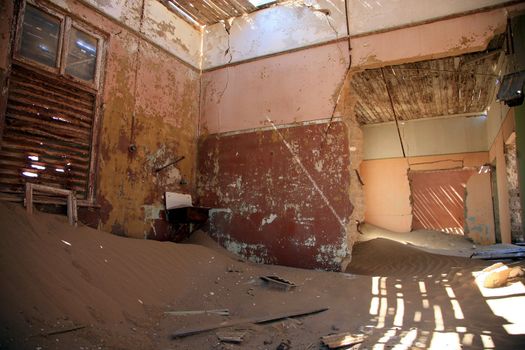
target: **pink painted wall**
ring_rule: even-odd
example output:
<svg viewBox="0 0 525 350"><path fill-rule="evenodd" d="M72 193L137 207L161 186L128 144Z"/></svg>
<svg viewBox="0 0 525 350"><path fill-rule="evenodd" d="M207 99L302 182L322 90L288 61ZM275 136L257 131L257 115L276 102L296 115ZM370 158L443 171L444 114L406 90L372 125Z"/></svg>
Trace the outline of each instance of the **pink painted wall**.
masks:
<svg viewBox="0 0 525 350"><path fill-rule="evenodd" d="M392 158L394 159L370 160L366 160L361 163L360 173L364 183L365 207L365 222L397 232L407 232L411 230L412 214L410 202L410 189L407 174L408 167L405 159L401 158Z"/></svg>
<svg viewBox="0 0 525 350"><path fill-rule="evenodd" d="M367 36L359 37L352 40L352 53L353 65L365 68L378 67L386 63L391 64L445 57L483 50L495 34L505 32L507 16L507 11L517 8L523 8L523 6L504 8L494 10L411 27Z"/></svg>
<svg viewBox="0 0 525 350"><path fill-rule="evenodd" d="M410 188L407 174L409 167L413 170L433 170L463 167L475 169L488 161L488 152L483 152L417 157L407 159L401 158L366 160L362 162L360 170L364 183L365 203L366 207L365 214L365 222L397 232L410 232L412 225L412 209L410 197ZM465 218L469 237L480 243L489 243L493 240L494 230L492 215L492 209L490 183L490 175L480 175L476 173L467 182L467 196L466 200L467 214Z"/></svg>
<svg viewBox="0 0 525 350"><path fill-rule="evenodd" d="M277 124L282 124L326 118L331 116L339 88L344 78L347 65L348 51L345 42L340 44L324 46L268 58L204 73L202 79L201 130L210 134L268 126L267 117Z"/></svg>
<svg viewBox="0 0 525 350"><path fill-rule="evenodd" d="M205 72L202 77L201 100L201 133L210 134L268 126L267 117L277 124L282 124L326 118L330 118L348 63L347 41L340 42L273 56ZM374 67L456 55L483 50L495 33L499 33L505 30L507 9L512 10L517 6L469 15L392 31L359 37L352 39L352 67L357 69Z"/></svg>

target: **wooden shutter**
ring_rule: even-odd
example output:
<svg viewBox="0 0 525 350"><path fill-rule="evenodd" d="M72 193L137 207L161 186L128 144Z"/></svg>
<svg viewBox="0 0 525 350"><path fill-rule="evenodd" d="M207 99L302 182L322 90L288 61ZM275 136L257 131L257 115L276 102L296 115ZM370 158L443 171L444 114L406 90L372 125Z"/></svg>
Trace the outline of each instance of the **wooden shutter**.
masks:
<svg viewBox="0 0 525 350"><path fill-rule="evenodd" d="M96 104L96 92L81 88L60 77L33 69L14 62L10 78L4 134L0 151L0 192L5 199L22 200L25 181L77 191L78 199L88 199L90 172L91 145Z"/></svg>

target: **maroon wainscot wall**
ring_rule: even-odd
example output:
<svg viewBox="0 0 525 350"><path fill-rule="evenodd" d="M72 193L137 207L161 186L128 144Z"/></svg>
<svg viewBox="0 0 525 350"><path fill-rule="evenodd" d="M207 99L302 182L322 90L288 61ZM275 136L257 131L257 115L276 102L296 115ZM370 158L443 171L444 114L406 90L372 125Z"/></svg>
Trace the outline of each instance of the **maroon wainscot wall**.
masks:
<svg viewBox="0 0 525 350"><path fill-rule="evenodd" d="M341 122L333 122L326 136L327 123L291 126L276 129L221 135L210 135L201 140L199 151L199 192L200 205L212 207L209 223L209 233L225 248L255 262L286 265L304 268L316 268L339 271L341 261L346 254L346 235L345 226L353 210L348 194L350 182L348 144L346 126Z"/></svg>

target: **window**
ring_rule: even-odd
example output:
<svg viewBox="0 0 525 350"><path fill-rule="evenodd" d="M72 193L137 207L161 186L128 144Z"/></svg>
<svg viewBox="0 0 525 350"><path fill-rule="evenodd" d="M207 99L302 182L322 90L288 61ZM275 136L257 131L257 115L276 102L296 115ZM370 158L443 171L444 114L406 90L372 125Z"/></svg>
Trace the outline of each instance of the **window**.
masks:
<svg viewBox="0 0 525 350"><path fill-rule="evenodd" d="M75 21L67 15L28 3L21 9L10 77L5 124L0 151L0 196L5 199L22 200L25 182L32 182L76 191L78 199L92 202L94 198L94 174L96 161L95 142L97 133L99 101L101 92L99 85L103 48L103 36L93 29ZM56 197L43 197L35 199L44 202L60 202Z"/></svg>
<svg viewBox="0 0 525 350"><path fill-rule="evenodd" d="M78 29L72 28L70 34L68 55L67 56L65 72L71 75L86 81L92 81L95 77L97 50L97 39Z"/></svg>
<svg viewBox="0 0 525 350"><path fill-rule="evenodd" d="M20 49L20 54L25 57L50 67L56 67L58 62L59 38L61 26L61 22L59 18L54 17L40 10L33 6L28 5L26 9L22 30Z"/></svg>

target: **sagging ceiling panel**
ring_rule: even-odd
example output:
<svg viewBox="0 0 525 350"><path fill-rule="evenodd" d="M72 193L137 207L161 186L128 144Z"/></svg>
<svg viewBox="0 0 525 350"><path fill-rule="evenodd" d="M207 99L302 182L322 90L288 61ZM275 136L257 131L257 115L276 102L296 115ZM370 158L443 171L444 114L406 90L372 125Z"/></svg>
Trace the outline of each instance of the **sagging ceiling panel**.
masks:
<svg viewBox="0 0 525 350"><path fill-rule="evenodd" d="M399 120L408 120L471 113L483 113L490 103L495 91L498 75L498 63L501 51L497 50L489 52L470 54L454 57L410 63L363 71L354 75L352 81L352 86L358 97L356 108L358 121L362 124L372 124L393 121L394 116L387 90L387 85L391 96L396 115Z"/></svg>

